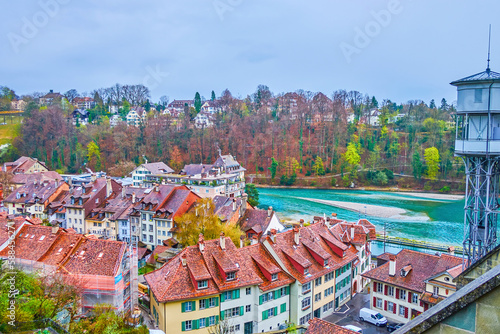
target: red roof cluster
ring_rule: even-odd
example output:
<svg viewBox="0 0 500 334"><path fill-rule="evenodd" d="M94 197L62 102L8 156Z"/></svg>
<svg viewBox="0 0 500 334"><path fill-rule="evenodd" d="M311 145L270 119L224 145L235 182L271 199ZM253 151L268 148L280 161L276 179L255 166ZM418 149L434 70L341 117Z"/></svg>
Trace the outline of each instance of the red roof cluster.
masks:
<svg viewBox="0 0 500 334"><path fill-rule="evenodd" d="M357 333L353 331L321 319L317 318L312 318L314 319L309 320L309 326L305 334L354 334Z"/></svg>

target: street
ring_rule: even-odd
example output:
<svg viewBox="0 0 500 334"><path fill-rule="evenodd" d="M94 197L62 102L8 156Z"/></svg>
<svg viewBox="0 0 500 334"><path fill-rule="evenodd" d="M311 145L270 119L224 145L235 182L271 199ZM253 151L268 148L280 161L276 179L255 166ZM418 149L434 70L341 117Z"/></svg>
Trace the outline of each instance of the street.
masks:
<svg viewBox="0 0 500 334"><path fill-rule="evenodd" d="M351 325L359 327L363 329L363 334L388 333L386 327L378 327L370 323L364 322L359 322L359 310L364 307L369 308L370 306L369 301L370 295L364 292L363 293L359 293L350 301L344 305L335 313L325 318L325 320L336 324L340 326Z"/></svg>

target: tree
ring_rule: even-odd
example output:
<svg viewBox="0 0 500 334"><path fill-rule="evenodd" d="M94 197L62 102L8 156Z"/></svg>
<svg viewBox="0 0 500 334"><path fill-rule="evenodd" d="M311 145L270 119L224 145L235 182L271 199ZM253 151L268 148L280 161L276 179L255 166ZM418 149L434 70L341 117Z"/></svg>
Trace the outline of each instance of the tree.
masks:
<svg viewBox="0 0 500 334"><path fill-rule="evenodd" d="M68 101L69 103L73 104L75 98L78 97L79 97L79 95L76 89L69 89L64 95L64 96Z"/></svg>
<svg viewBox="0 0 500 334"><path fill-rule="evenodd" d="M108 173L110 176L119 177L125 177L128 175L137 167L133 162L129 161L122 161L108 169Z"/></svg>
<svg viewBox="0 0 500 334"><path fill-rule="evenodd" d="M435 109L436 107L435 101L433 98L430 102L429 107L431 109Z"/></svg>
<svg viewBox="0 0 500 334"><path fill-rule="evenodd" d="M313 166L313 171L316 175L321 176L319 175L324 175L325 173L323 162L323 161L320 156L317 156L315 160L315 162Z"/></svg>
<svg viewBox="0 0 500 334"><path fill-rule="evenodd" d="M414 178L417 180L421 180L423 166L419 152L417 150L413 153L412 160L412 165Z"/></svg>
<svg viewBox="0 0 500 334"><path fill-rule="evenodd" d="M273 157L270 159L272 160L271 165L271 167L267 168L270 170L271 174L271 178L273 181L276 175L277 169L277 168L279 164L277 160Z"/></svg>
<svg viewBox="0 0 500 334"><path fill-rule="evenodd" d="M90 141L88 145L87 146L87 152L88 166L91 170L96 171L100 171L102 166L101 165L101 154L99 146L93 141Z"/></svg>
<svg viewBox="0 0 500 334"><path fill-rule="evenodd" d="M438 149L434 147L430 147L430 148L425 149L424 156L427 166L427 177L431 179L432 180L436 180L439 170L439 166L440 158Z"/></svg>
<svg viewBox="0 0 500 334"><path fill-rule="evenodd" d="M165 95L163 95L162 97L161 95L159 102L160 100L160 104L164 107L168 107L167 106L169 102L169 97Z"/></svg>
<svg viewBox="0 0 500 334"><path fill-rule="evenodd" d="M347 147L347 149L344 155L346 161L352 166L354 166L358 165L361 159L356 146L353 142L350 142Z"/></svg>
<svg viewBox="0 0 500 334"><path fill-rule="evenodd" d="M211 96L211 100L214 101L216 100L216 95L214 91L212 89Z"/></svg>
<svg viewBox="0 0 500 334"><path fill-rule="evenodd" d="M186 213L176 219L175 222L179 230L177 234L177 237L180 243L185 246L195 245L198 243L200 234L207 240L215 239L219 237L222 231L225 235L231 238L235 245L239 245L240 237L244 234L237 225L223 224L218 215L214 213L215 206L211 198L203 198L197 202L193 208Z"/></svg>
<svg viewBox="0 0 500 334"><path fill-rule="evenodd" d="M171 153L171 158L169 162L170 167L176 171L176 172L180 172L183 166L183 161L181 153L178 146L176 145L175 145Z"/></svg>
<svg viewBox="0 0 500 334"><path fill-rule="evenodd" d="M248 196L248 201L251 206L255 207L259 205L259 193L255 185L253 184L247 183L245 186L245 192Z"/></svg>
<svg viewBox="0 0 500 334"><path fill-rule="evenodd" d="M201 109L202 103L200 94L198 93L200 92L196 92L194 100L194 106L197 114L198 113L202 110Z"/></svg>
<svg viewBox="0 0 500 334"><path fill-rule="evenodd" d="M208 328L208 333L211 334L229 334L234 332L235 331L231 330L231 325L228 318L223 320L221 320L216 324L209 327Z"/></svg>

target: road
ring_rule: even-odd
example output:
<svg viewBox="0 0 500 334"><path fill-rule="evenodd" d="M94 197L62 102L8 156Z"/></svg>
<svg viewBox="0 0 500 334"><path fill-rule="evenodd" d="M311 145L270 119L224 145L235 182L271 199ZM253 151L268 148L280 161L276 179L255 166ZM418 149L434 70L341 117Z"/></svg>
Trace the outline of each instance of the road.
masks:
<svg viewBox="0 0 500 334"><path fill-rule="evenodd" d="M359 327L363 329L363 334L388 333L386 327L378 327L369 323L359 321L359 310L364 307L369 308L370 306L370 300L369 302L370 295L366 293L358 293L346 305L339 310L341 312L334 313L323 320L325 320L336 324L340 326L353 325Z"/></svg>

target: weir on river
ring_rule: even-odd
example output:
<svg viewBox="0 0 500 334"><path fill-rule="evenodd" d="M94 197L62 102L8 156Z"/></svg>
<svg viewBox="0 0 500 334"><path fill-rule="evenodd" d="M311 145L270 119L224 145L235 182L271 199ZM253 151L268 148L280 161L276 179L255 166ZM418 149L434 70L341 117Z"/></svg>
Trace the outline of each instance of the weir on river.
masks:
<svg viewBox="0 0 500 334"><path fill-rule="evenodd" d="M312 221L313 216L330 216L332 212L337 214L337 218L349 221L356 221L361 218L366 218L376 226L378 232L382 233L385 225L388 236L422 241L438 245L445 249L449 246L462 246L464 229L463 225L464 211L464 196L432 194L374 191L352 190L340 190L269 188L259 188L260 203L259 207L267 209L271 205L283 221Z"/></svg>

